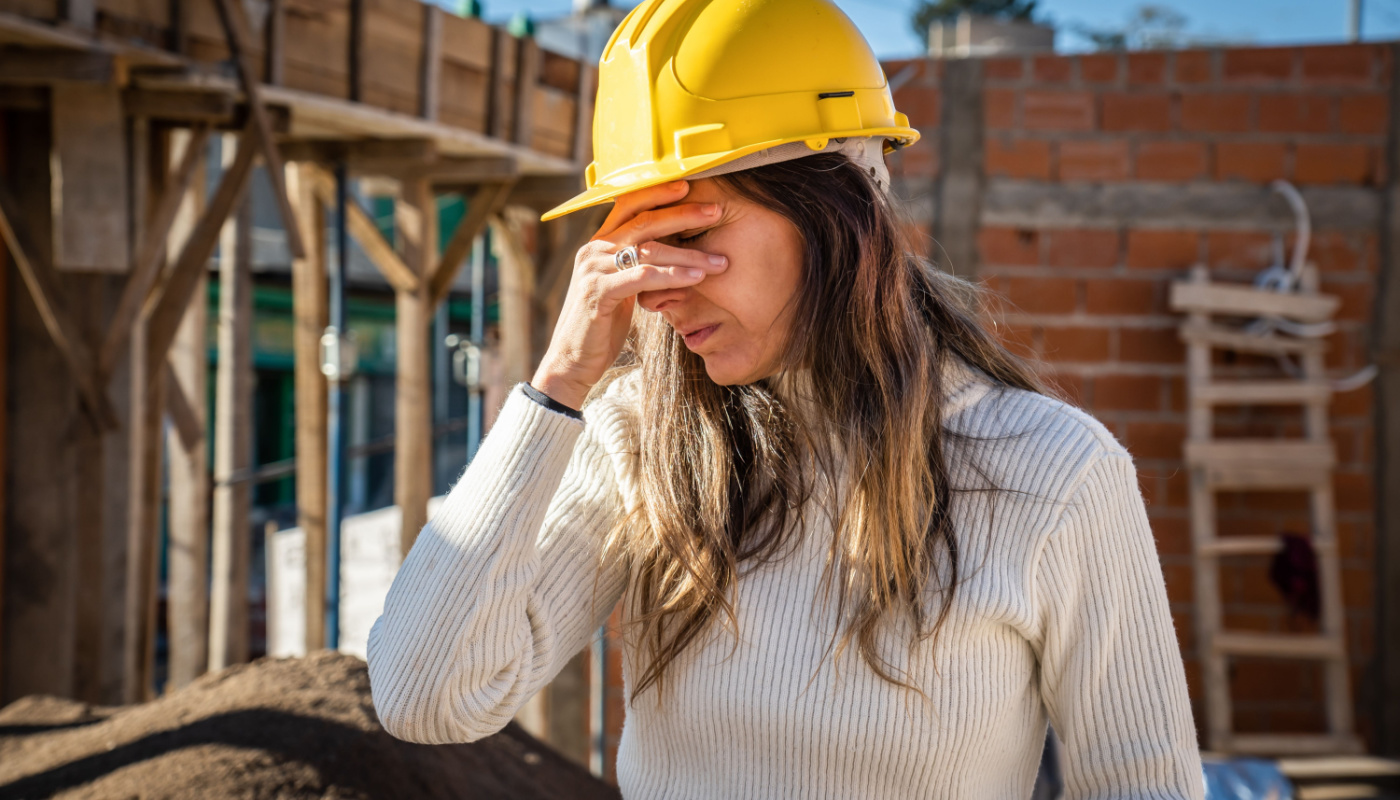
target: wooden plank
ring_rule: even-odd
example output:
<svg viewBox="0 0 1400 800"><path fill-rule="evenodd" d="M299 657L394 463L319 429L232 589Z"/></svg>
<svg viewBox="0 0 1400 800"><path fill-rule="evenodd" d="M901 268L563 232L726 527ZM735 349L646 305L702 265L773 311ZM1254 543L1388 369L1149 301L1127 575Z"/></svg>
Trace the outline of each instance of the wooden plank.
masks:
<svg viewBox="0 0 1400 800"><path fill-rule="evenodd" d="M1289 379L1269 379L1226 382L1213 382L1193 387L1191 393L1191 402L1215 405L1282 405L1327 403L1333 394L1330 384L1323 382L1302 381Z"/></svg>
<svg viewBox="0 0 1400 800"><path fill-rule="evenodd" d="M221 178L219 185L168 274L149 318L148 345L155 363L161 363L173 340L177 325L191 299L199 277L204 274L224 221L245 190L256 156L253 141L258 134L249 126L239 136L236 156Z"/></svg>
<svg viewBox="0 0 1400 800"><path fill-rule="evenodd" d="M1283 335L1255 335L1210 324L1198 325L1187 323L1178 330L1181 341L1189 343L1197 341L1217 348L1244 353L1283 354L1317 351L1325 351L1328 342L1321 338L1301 338Z"/></svg>
<svg viewBox="0 0 1400 800"><path fill-rule="evenodd" d="M592 139L597 87L597 66L590 64L585 64L581 72L579 94L574 125L573 160L581 166L585 166L592 160L593 146Z"/></svg>
<svg viewBox="0 0 1400 800"><path fill-rule="evenodd" d="M519 165L515 158L508 156L476 156L472 157L441 157L430 163L411 167L403 171L400 177L406 179L425 177L441 190L450 191L462 187L472 187L468 191L474 189L476 184L506 182L512 182L519 177Z"/></svg>
<svg viewBox="0 0 1400 800"><path fill-rule="evenodd" d="M128 197L125 133L126 121L121 92L113 86L85 84L57 84L51 90L52 142L50 161L54 226L53 264L56 269L122 273L129 270L127 205L112 199Z"/></svg>
<svg viewBox="0 0 1400 800"><path fill-rule="evenodd" d="M396 223L404 248L405 262L420 280L416 291L396 291L396 307L395 488L395 500L401 511L401 551L406 556L427 519L427 503L432 493L432 438L431 373L429 369L429 325L433 316L427 278L437 262L438 216L432 187L426 179L404 182L396 210Z"/></svg>
<svg viewBox="0 0 1400 800"><path fill-rule="evenodd" d="M423 18L424 26L422 40L421 73L419 93L419 113L423 118L436 121L438 117L442 64L442 21L444 13L439 7L430 4L424 6Z"/></svg>
<svg viewBox="0 0 1400 800"><path fill-rule="evenodd" d="M287 165L287 182L297 209L304 239L310 244L306 258L292 261L295 403L297 523L305 535L306 594L305 599L307 653L326 645L327 469L328 440L327 425L328 386L320 365L320 340L328 322L324 207L314 194L312 169L309 165Z"/></svg>
<svg viewBox="0 0 1400 800"><path fill-rule="evenodd" d="M284 0L286 7L286 40L295 44L284 52L284 79L278 85L342 100L351 99L349 66L350 26L350 0ZM346 54L346 57L337 57L330 54Z"/></svg>
<svg viewBox="0 0 1400 800"><path fill-rule="evenodd" d="M1400 170L1387 168L1384 185L1371 190L1381 198L1385 211L1375 229L1379 235L1379 272L1388 278L1379 282L1372 308L1370 348L1379 370L1374 387L1374 423L1377 432L1372 441L1376 488L1374 540L1377 544L1374 573L1376 597L1372 612L1377 622L1374 631L1376 676L1368 691L1372 699L1378 752L1400 756L1400 545L1400 492L1394 489L1400 485L1400 357L1400 284L1388 276L1400 275L1400 174ZM1386 95L1391 109L1400 107L1400 65L1393 60L1400 57L1400 44L1386 45ZM1386 164L1400 164L1400 114L1387 114L1387 134L1383 157Z"/></svg>
<svg viewBox="0 0 1400 800"><path fill-rule="evenodd" d="M1400 776L1400 760L1375 756L1344 756L1336 756L1304 759L1296 758L1279 759L1276 763L1277 768L1286 776L1294 781L1348 778L1362 778L1392 776Z"/></svg>
<svg viewBox="0 0 1400 800"><path fill-rule="evenodd" d="M452 285L476 238L485 227L491 216L499 211L508 195L513 182L504 182L484 185L478 188L469 201L466 215L462 218L432 271L429 280L429 294L431 307L435 308L447 297Z"/></svg>
<svg viewBox="0 0 1400 800"><path fill-rule="evenodd" d="M1214 648L1217 652L1237 656L1271 656L1297 658L1332 658L1345 655L1341 641L1338 637L1320 635L1229 632L1219 632L1214 639Z"/></svg>
<svg viewBox="0 0 1400 800"><path fill-rule="evenodd" d="M517 40L502 28L492 28L492 65L490 70L487 132L493 139L510 140L514 129L512 120L515 112L515 77L517 69Z"/></svg>
<svg viewBox="0 0 1400 800"><path fill-rule="evenodd" d="M498 214L491 218L492 237L498 248L499 262L500 349L502 364L502 378L505 385L510 386L529 379L534 363L532 348L533 313L536 279L535 263L524 243L519 219Z"/></svg>
<svg viewBox="0 0 1400 800"><path fill-rule="evenodd" d="M265 30L266 44L265 51L264 82L273 85L280 85L285 81L286 22L286 0L269 0Z"/></svg>
<svg viewBox="0 0 1400 800"><path fill-rule="evenodd" d="M172 427L167 436L168 482L168 573L166 615L168 650L168 686L173 690L187 685L208 669L207 624L209 596L208 584L209 524L207 506L209 499L205 398L207 394L207 277L201 276L196 285L194 299L187 307L168 357L166 388L170 411L182 406L185 423Z"/></svg>
<svg viewBox="0 0 1400 800"><path fill-rule="evenodd" d="M1238 316L1278 316L1304 322L1322 322L1332 318L1340 304L1340 299L1334 296L1322 295L1288 294L1256 289L1248 286L1213 283L1176 282L1172 284L1169 302L1173 311L1198 311L1209 314L1220 314Z"/></svg>
<svg viewBox="0 0 1400 800"><path fill-rule="evenodd" d="M87 702L101 702L102 649L105 517L105 497L114 487L107 486L105 456L107 437L87 419L81 419L75 427L73 447L74 484L88 501L79 503L74 511L75 532L73 538L75 568L73 638L73 696ZM91 344L98 338L97 323L103 316L106 285L114 276L73 275L68 285L77 281L73 295L79 320L83 322L83 336Z"/></svg>
<svg viewBox="0 0 1400 800"><path fill-rule="evenodd" d="M1203 441L1188 441L1183 444L1185 460L1192 464L1229 463L1233 464L1252 463L1263 465L1277 465L1282 464L1295 467L1331 468L1336 462L1331 444L1304 440L1250 439L1238 439Z"/></svg>
<svg viewBox="0 0 1400 800"><path fill-rule="evenodd" d="M111 53L89 50L45 49L31 49L7 47L0 51L0 83L16 85L56 85L70 83L111 84L116 78L115 60Z"/></svg>
<svg viewBox="0 0 1400 800"><path fill-rule="evenodd" d="M224 227L219 262L220 291L214 463L215 477L209 636L210 669L219 669L249 660L250 484L245 481L230 482L230 477L251 467L253 383L251 326L253 314L251 277L253 213L251 197L246 196Z"/></svg>
<svg viewBox="0 0 1400 800"><path fill-rule="evenodd" d="M248 100L248 106L257 135L257 141L266 164L266 170L284 227L288 249L293 258L304 257L304 249L284 183L282 162L261 94L259 77L253 73L248 60L246 26L241 5L235 0L215 0L227 35L234 62L238 69L240 81Z"/></svg>
<svg viewBox="0 0 1400 800"><path fill-rule="evenodd" d="M1317 753L1363 753L1365 748L1359 738L1353 735L1311 734L1234 734L1229 739L1229 748L1231 752L1243 754L1284 756L1289 755L1303 755Z"/></svg>
<svg viewBox="0 0 1400 800"><path fill-rule="evenodd" d="M134 263L111 321L98 360L99 371L102 376L109 375L125 347L138 315L147 302L160 270L167 238L176 219L192 185L202 187L203 168L208 128L196 127L186 136L176 136L185 140L181 158L172 175L165 179L161 196L149 218L137 224L140 242L133 246Z"/></svg>
<svg viewBox="0 0 1400 800"><path fill-rule="evenodd" d="M1204 543L1198 549L1199 554L1215 556L1267 555L1281 550L1281 540L1274 536L1226 536ZM1311 544L1314 549L1335 548L1335 541L1318 537L1312 537Z"/></svg>
<svg viewBox="0 0 1400 800"><path fill-rule="evenodd" d="M421 280L395 251L390 243L386 240L370 215L355 198L349 197L346 208L347 229L365 251L371 261L396 291L416 291ZM327 206L334 206L336 193L334 178L325 171L313 168L312 179L315 192L320 202Z"/></svg>
<svg viewBox="0 0 1400 800"><path fill-rule="evenodd" d="M363 49L358 52L361 63L360 101L370 105L403 114L419 116L422 106L421 98L425 23L425 5L415 0L363 0Z"/></svg>
<svg viewBox="0 0 1400 800"><path fill-rule="evenodd" d="M6 186L0 185L0 235L8 246L17 270L23 279L48 332L71 372L86 406L103 431L118 427L114 411L97 378L94 360L90 350L79 334L79 330L72 320L57 282L57 277L48 262L44 260L25 226L18 202Z"/></svg>
<svg viewBox="0 0 1400 800"><path fill-rule="evenodd" d="M234 120L236 111L233 96L223 92L170 91L138 88L126 90L123 96L127 114L175 122L212 125L225 125Z"/></svg>
<svg viewBox="0 0 1400 800"><path fill-rule="evenodd" d="M162 460L163 416L167 371L149 362L147 366L154 374L146 374L149 385L141 430L146 440L139 451L141 462L138 467L143 474L140 483L144 496L135 500L142 508L140 517L143 527L138 533L142 538L140 546L132 548L132 553L140 559L135 602L137 620L133 692L131 702L146 702L155 698L154 686L160 550L160 519ZM132 355L150 361L148 353Z"/></svg>
<svg viewBox="0 0 1400 800"><path fill-rule="evenodd" d="M511 141L527 146L532 142L535 123L535 100L542 63L541 49L536 41L531 37L518 38L517 56L518 60L515 84L514 106L515 110L510 137Z"/></svg>
<svg viewBox="0 0 1400 800"><path fill-rule="evenodd" d="M311 161L326 166L344 164L352 175L394 175L429 166L439 158L436 144L432 139L418 137L414 138L348 140L321 139L301 140L284 143L282 153L289 161Z"/></svg>
<svg viewBox="0 0 1400 800"><path fill-rule="evenodd" d="M566 159L572 159L574 154L574 128L576 121L578 100L576 96L548 86L536 85L530 97L532 127L528 140L522 143L535 150Z"/></svg>

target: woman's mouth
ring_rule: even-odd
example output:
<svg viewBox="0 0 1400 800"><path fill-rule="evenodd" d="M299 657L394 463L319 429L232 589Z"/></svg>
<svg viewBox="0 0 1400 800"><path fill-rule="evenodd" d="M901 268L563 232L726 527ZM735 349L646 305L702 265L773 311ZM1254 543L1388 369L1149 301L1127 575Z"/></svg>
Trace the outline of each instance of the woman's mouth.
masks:
<svg viewBox="0 0 1400 800"><path fill-rule="evenodd" d="M693 350L705 342L715 331L720 325L715 324L695 330L687 334L683 334L683 338L687 347Z"/></svg>

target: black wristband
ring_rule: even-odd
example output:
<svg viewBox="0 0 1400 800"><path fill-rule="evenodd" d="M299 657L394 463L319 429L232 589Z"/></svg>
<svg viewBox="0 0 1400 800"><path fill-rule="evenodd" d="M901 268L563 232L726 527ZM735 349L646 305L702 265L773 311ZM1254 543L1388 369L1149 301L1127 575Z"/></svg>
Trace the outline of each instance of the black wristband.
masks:
<svg viewBox="0 0 1400 800"><path fill-rule="evenodd" d="M581 411L561 403L540 391L527 382L521 383L524 394L549 410L577 419L582 420L583 416Z"/></svg>

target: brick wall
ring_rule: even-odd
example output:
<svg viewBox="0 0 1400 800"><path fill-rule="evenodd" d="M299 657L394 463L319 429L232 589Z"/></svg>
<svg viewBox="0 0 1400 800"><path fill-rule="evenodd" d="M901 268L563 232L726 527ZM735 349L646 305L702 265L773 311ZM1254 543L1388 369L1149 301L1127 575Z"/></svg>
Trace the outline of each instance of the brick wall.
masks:
<svg viewBox="0 0 1400 800"><path fill-rule="evenodd" d="M1184 350L1175 333L1180 319L1166 308L1168 286L1195 263L1207 264L1217 279L1247 281L1271 260L1271 240L1278 231L1292 250L1292 216L1267 183L1284 178L1300 186L1315 216L1311 258L1320 269L1323 291L1341 296L1340 331L1331 338L1327 365L1340 377L1364 366L1378 271L1382 188L1390 179L1384 156L1390 124L1391 50L1381 46L1332 46L997 58L974 65L917 61L887 62L897 103L926 138L889 161L926 248L940 232L940 209L975 203L981 209L970 248L976 263L944 264L999 294L994 313L1009 343L1043 362L1053 383L1108 425L1137 458L1200 726L1205 725L1195 635L1187 478L1180 456L1185 433ZM1341 464L1335 480L1354 696L1360 734L1373 739L1374 536L1372 391L1368 388L1336 396L1330 421ZM1243 731L1323 731L1321 670L1306 662L1239 660L1232 669L1236 728ZM1298 632L1310 627L1290 617L1267 577L1267 558L1233 558L1222 575L1227 627ZM1260 534L1308 530L1305 496L1282 493L1221 495L1221 529ZM1218 415L1220 435L1299 435L1300 415L1246 408ZM975 187L943 179L953 163L944 133L959 125L977 128L978 151L957 153L958 164L975 166ZM949 69L974 69L981 94L949 103ZM1271 361L1236 359L1229 370L1277 375ZM940 236L941 253L959 251Z"/></svg>

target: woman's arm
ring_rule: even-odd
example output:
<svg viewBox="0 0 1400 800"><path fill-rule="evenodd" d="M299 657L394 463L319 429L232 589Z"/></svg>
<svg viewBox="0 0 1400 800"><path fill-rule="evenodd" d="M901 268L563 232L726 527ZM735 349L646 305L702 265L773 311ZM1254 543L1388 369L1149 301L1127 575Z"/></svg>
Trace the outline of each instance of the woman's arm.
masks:
<svg viewBox="0 0 1400 800"><path fill-rule="evenodd" d="M516 386L476 456L419 535L396 576L368 639L367 657L373 702L386 731L399 738L422 743L466 742L483 738L505 727L522 704L554 678L571 656L584 647L621 597L625 568L616 560L600 562L603 540L622 509L613 463L601 439L608 426L583 421L534 401Z"/></svg>
<svg viewBox="0 0 1400 800"><path fill-rule="evenodd" d="M1035 576L1037 613L1041 622L1040 689L1052 723L1064 744L1065 800L1146 798L1200 800L1204 795L1203 775L1184 670L1156 548L1130 456L1119 449L1100 456L1087 470L1038 558Z"/></svg>

